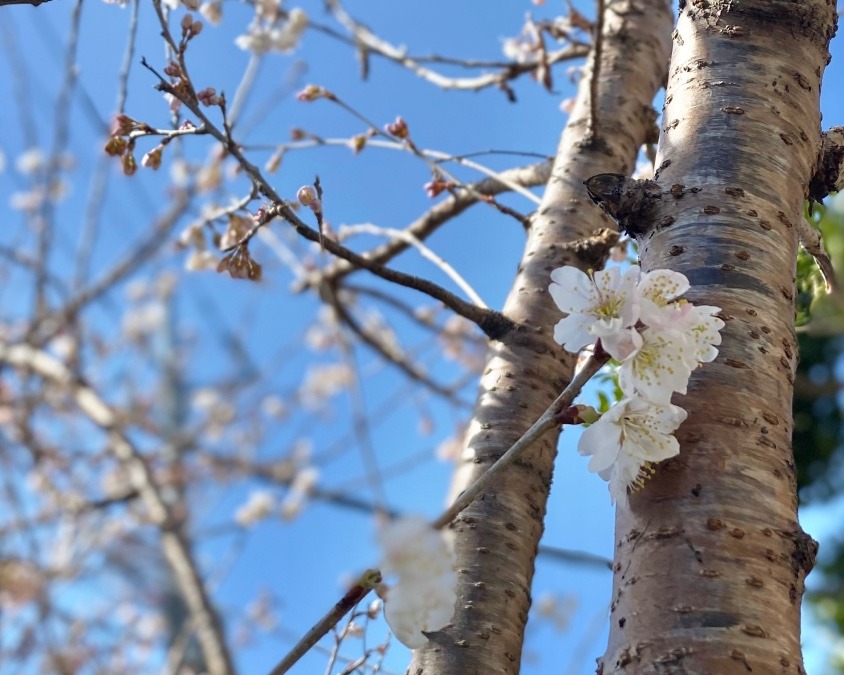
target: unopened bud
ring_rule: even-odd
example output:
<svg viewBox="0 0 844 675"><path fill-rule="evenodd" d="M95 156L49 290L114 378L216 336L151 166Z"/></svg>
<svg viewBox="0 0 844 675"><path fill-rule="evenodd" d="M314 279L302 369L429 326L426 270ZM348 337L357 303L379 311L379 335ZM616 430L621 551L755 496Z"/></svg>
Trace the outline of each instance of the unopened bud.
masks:
<svg viewBox="0 0 844 675"><path fill-rule="evenodd" d="M319 200L315 189L310 186L302 186L297 192L297 199L301 205L311 207L317 204Z"/></svg>
<svg viewBox="0 0 844 675"><path fill-rule="evenodd" d="M137 164L134 156L131 151L128 151L123 154L122 159L122 166L124 175L129 176L133 176L137 169Z"/></svg>
<svg viewBox="0 0 844 675"><path fill-rule="evenodd" d="M558 424L567 425L588 423L589 424L596 422L600 418L600 414L593 408L589 406L579 405L571 405L561 410L554 415L554 419Z"/></svg>
<svg viewBox="0 0 844 675"><path fill-rule="evenodd" d="M214 1L206 2L198 9L204 18L214 25L218 25L220 23L222 16L222 11L220 2Z"/></svg>
<svg viewBox="0 0 844 675"><path fill-rule="evenodd" d="M124 114L118 114L114 118L110 132L111 136L122 136L127 135L135 129L137 122L130 117Z"/></svg>
<svg viewBox="0 0 844 675"><path fill-rule="evenodd" d="M269 173L275 173L279 169L284 154L284 150L285 149L281 148L271 156L267 162L265 166L265 170Z"/></svg>
<svg viewBox="0 0 844 675"><path fill-rule="evenodd" d="M580 422L587 424L593 424L600 419L601 415L594 407L579 404L574 406L577 411L577 417Z"/></svg>
<svg viewBox="0 0 844 675"><path fill-rule="evenodd" d="M142 166L156 170L160 168L162 157L162 146L158 146L151 150L144 155L141 162Z"/></svg>
<svg viewBox="0 0 844 675"><path fill-rule="evenodd" d="M366 145L367 141L367 135L360 134L352 137L349 144L355 154L359 154L363 150Z"/></svg>
<svg viewBox="0 0 844 675"><path fill-rule="evenodd" d="M394 122L385 125L385 130L390 134L402 139L408 138L409 134L409 129L407 124L401 116L398 116Z"/></svg>
<svg viewBox="0 0 844 675"><path fill-rule="evenodd" d="M327 98L332 100L336 97L323 87L311 84L307 86L297 94L297 100L304 102L310 102L322 98Z"/></svg>
<svg viewBox="0 0 844 675"><path fill-rule="evenodd" d="M182 78L182 70L180 66L177 62L171 60L164 69L164 73L169 76L175 78Z"/></svg>
<svg viewBox="0 0 844 675"><path fill-rule="evenodd" d="M111 156L119 156L123 154L129 144L126 139L120 136L111 136L107 142L104 149L107 154Z"/></svg>
<svg viewBox="0 0 844 675"><path fill-rule="evenodd" d="M196 93L197 98L199 102L206 106L218 105L221 100L216 94L216 89L212 87L208 87Z"/></svg>
<svg viewBox="0 0 844 675"><path fill-rule="evenodd" d="M373 600L368 607L367 612L367 617L373 620L377 618L381 610L382 606L382 602L379 600Z"/></svg>

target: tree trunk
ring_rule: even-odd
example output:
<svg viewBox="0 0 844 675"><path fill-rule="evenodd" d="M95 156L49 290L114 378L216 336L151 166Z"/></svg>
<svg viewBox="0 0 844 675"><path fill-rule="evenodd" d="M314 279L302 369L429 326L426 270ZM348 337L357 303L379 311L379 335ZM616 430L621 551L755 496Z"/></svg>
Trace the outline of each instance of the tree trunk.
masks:
<svg viewBox="0 0 844 675"><path fill-rule="evenodd" d="M798 222L820 151L819 87L836 21L835 3L827 0L796 2L780 0L681 2L681 14L676 32L655 178L664 192L650 231L639 240L642 269L671 268L687 275L692 285L689 300L721 307L726 325L718 359L695 373L686 396L673 399L690 412L678 432L681 455L659 465L655 477L617 511L614 583L609 645L603 660L603 673L698 673L703 674L804 673L800 645L800 607L805 577L813 564L817 544L800 529L791 443L791 399L797 351L794 329L794 281Z"/></svg>
<svg viewBox="0 0 844 675"><path fill-rule="evenodd" d="M607 1L599 74L595 83L596 103L590 107L591 69L585 69L574 108L561 140L554 167L543 201L530 227L525 251L504 312L519 328L491 347L464 451L452 485L455 494L476 480L540 415L571 379L574 360L552 340L553 326L562 317L547 292L550 270L563 265L576 265L583 269L601 267L614 237L601 229L614 226L589 200L582 182L600 172L631 173L640 145L655 132L652 99L664 81L669 52L672 17L667 0ZM494 490L481 495L452 525L455 531L459 578L458 600L452 626L432 636L426 647L415 651L410 674L461 675L512 673L519 672L524 631L531 599L531 584L556 452L557 433L548 433Z"/></svg>

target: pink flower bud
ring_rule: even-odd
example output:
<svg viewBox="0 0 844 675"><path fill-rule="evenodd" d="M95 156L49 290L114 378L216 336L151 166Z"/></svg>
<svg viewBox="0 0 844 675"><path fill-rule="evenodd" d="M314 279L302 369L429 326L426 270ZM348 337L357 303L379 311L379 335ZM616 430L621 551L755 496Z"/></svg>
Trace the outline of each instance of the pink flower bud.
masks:
<svg viewBox="0 0 844 675"><path fill-rule="evenodd" d="M169 76L175 78L182 78L182 70L179 64L171 60L168 64L164 69L164 73Z"/></svg>
<svg viewBox="0 0 844 675"><path fill-rule="evenodd" d="M199 102L206 106L217 105L220 101L219 97L217 97L215 88L211 87L208 87L196 93Z"/></svg>
<svg viewBox="0 0 844 675"><path fill-rule="evenodd" d="M409 138L409 129L407 124L401 116L398 116L394 122L385 125L385 130L390 134L399 138L404 139Z"/></svg>
<svg viewBox="0 0 844 675"><path fill-rule="evenodd" d="M316 192L314 188L310 186L302 186L297 192L297 199L301 205L311 207L317 204L319 200Z"/></svg>

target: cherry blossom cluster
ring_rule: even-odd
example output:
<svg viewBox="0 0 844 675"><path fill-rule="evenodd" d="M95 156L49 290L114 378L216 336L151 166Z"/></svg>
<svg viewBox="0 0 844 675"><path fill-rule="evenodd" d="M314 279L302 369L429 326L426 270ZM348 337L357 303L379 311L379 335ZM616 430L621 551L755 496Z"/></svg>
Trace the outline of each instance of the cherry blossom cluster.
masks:
<svg viewBox="0 0 844 675"><path fill-rule="evenodd" d="M702 364L716 359L724 322L716 316L721 308L694 304L680 298L691 287L685 275L665 269L642 273L637 265L626 269L612 268L588 274L568 265L552 271L549 291L557 306L567 315L555 325L554 339L567 350L576 353L600 340L601 347L619 363L619 384L625 397L583 432L577 448L582 455L591 456L589 469L608 481L613 501L626 499L628 491L638 489L651 472L653 464L679 454L679 443L672 434L687 417L686 411L670 402L674 393L686 394L690 373Z"/></svg>
<svg viewBox="0 0 844 675"><path fill-rule="evenodd" d="M379 534L382 556L380 569L385 579L392 578L395 582L378 590L384 601L384 615L395 636L411 650L421 647L428 641L424 633L440 630L451 620L457 598L456 591L457 576L454 567L454 557L448 533L436 530L422 517L410 516L401 518L387 525Z"/></svg>

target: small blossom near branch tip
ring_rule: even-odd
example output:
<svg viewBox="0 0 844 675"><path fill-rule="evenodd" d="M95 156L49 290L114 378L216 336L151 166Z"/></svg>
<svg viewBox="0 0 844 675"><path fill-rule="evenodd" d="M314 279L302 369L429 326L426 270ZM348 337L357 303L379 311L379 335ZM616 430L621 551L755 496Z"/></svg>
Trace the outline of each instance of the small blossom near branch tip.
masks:
<svg viewBox="0 0 844 675"><path fill-rule="evenodd" d="M448 533L436 530L422 517L404 517L386 526L379 535L382 552L381 572L387 577L396 578L395 582L380 591L385 598L384 611L386 620L399 640L412 649L424 646L428 641L425 633L440 630L451 620L457 598L456 589L457 576L454 567L454 557Z"/></svg>
<svg viewBox="0 0 844 675"><path fill-rule="evenodd" d="M311 102L323 98L330 100L336 100L336 96L331 92L323 87L311 84L307 86L297 94L296 99L301 102Z"/></svg>

